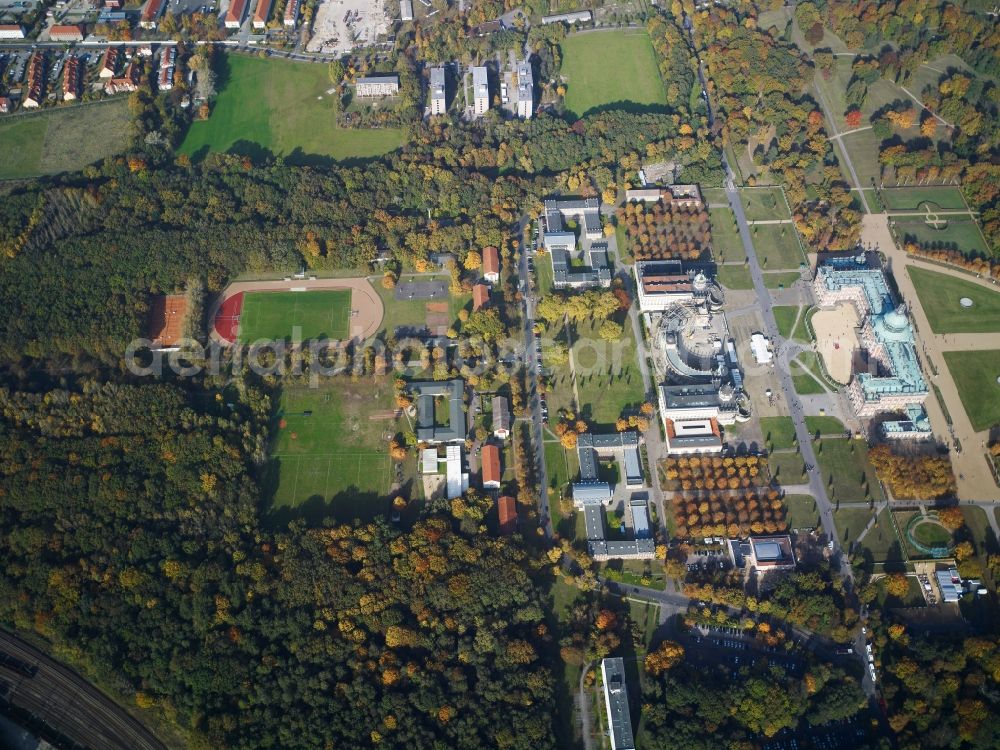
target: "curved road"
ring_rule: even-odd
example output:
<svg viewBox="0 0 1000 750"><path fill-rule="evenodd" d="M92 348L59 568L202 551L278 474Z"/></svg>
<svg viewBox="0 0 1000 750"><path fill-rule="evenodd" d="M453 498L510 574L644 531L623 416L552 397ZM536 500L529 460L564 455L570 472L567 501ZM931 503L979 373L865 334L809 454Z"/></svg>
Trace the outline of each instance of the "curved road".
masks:
<svg viewBox="0 0 1000 750"><path fill-rule="evenodd" d="M46 724L51 731L83 747L105 750L165 750L165 746L140 722L117 703L72 669L56 661L12 633L0 629L0 652L38 668L32 676L0 665L0 695L18 709L25 711Z"/></svg>

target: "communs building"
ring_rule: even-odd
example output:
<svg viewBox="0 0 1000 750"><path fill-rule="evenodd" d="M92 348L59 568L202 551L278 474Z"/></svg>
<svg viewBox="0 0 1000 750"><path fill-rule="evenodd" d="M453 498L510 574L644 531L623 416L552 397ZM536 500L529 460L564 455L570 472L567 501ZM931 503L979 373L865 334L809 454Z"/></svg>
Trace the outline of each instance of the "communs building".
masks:
<svg viewBox="0 0 1000 750"><path fill-rule="evenodd" d="M614 270L609 257L607 243L599 241L603 238L598 202L596 198L549 200L544 201L544 230L543 245L550 258L553 272L553 287L560 288L610 287ZM566 224L570 221L575 222L581 233L582 241L578 243L576 230Z"/></svg>
<svg viewBox="0 0 1000 750"><path fill-rule="evenodd" d="M817 268L813 284L814 295L819 306L833 306L846 301L853 304L861 321L859 328L859 341L864 351L865 367L854 373L847 390L852 406L859 417L869 418L886 411L906 411L909 406L922 404L928 395L928 388L921 371L916 351L914 330L904 306L894 301L877 256L871 252L848 257L833 256L823 259Z"/></svg>
<svg viewBox="0 0 1000 750"><path fill-rule="evenodd" d="M639 261L634 266L638 304L641 312L663 312L673 306L680 304L701 304L709 302L713 289L713 285L707 276L700 270L686 269L680 260L666 260L664 261Z"/></svg>

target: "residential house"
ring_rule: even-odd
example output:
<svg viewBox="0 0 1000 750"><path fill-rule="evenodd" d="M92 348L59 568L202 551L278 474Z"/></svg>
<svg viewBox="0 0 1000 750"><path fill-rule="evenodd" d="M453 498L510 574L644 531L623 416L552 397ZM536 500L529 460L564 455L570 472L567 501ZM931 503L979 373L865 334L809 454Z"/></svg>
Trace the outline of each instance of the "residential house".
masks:
<svg viewBox="0 0 1000 750"><path fill-rule="evenodd" d="M517 117L524 119L530 119L534 111L534 94L533 71L529 60L524 60L516 65L516 86L515 90L517 98Z"/></svg>
<svg viewBox="0 0 1000 750"><path fill-rule="evenodd" d="M140 27L147 29L155 29L157 25L157 21L162 13L166 4L166 0L147 0L147 1L141 12L140 19Z"/></svg>
<svg viewBox="0 0 1000 750"><path fill-rule="evenodd" d="M294 28L297 23L300 6L300 0L287 0L284 12L284 26L287 28Z"/></svg>
<svg viewBox="0 0 1000 750"><path fill-rule="evenodd" d="M63 76L63 97L64 101L71 101L76 100L79 94L81 81L79 60L73 56L68 56L65 62Z"/></svg>
<svg viewBox="0 0 1000 750"><path fill-rule="evenodd" d="M444 67L435 67L430 70L430 115L441 115L445 114L447 110L446 93L446 79Z"/></svg>
<svg viewBox="0 0 1000 750"><path fill-rule="evenodd" d="M625 664L621 657L603 659L601 665L602 681L610 740L611 750L634 750L635 745L630 715L628 694L625 678Z"/></svg>
<svg viewBox="0 0 1000 750"><path fill-rule="evenodd" d="M491 444L487 444L482 447L481 457L482 485L483 489L499 489L501 482L500 450L498 446Z"/></svg>
<svg viewBox="0 0 1000 750"><path fill-rule="evenodd" d="M83 41L84 35L80 26L74 25L53 25L49 31L49 37L52 42L78 42Z"/></svg>
<svg viewBox="0 0 1000 750"><path fill-rule="evenodd" d="M494 436L502 440L506 440L510 436L511 422L511 417L507 400L504 396L497 395L492 398L492 426Z"/></svg>
<svg viewBox="0 0 1000 750"><path fill-rule="evenodd" d="M140 74L138 65L135 61L131 61L127 67L123 76L119 78L113 78L105 84L104 90L107 95L113 95L121 93L130 93L136 91L139 87Z"/></svg>
<svg viewBox="0 0 1000 750"><path fill-rule="evenodd" d="M413 14L413 9L412 0L400 0L399 4L401 21L412 21L414 17Z"/></svg>
<svg viewBox="0 0 1000 750"><path fill-rule="evenodd" d="M498 499L497 505L498 517L498 528L501 535L508 535L514 533L517 529L518 516L516 506L516 502L514 498L510 496L503 496Z"/></svg>
<svg viewBox="0 0 1000 750"><path fill-rule="evenodd" d="M273 0L258 0L253 17L253 28L257 30L261 30L265 29L270 16Z"/></svg>
<svg viewBox="0 0 1000 750"><path fill-rule="evenodd" d="M478 311L488 304L490 300L490 287L483 283L479 282L473 285L473 311Z"/></svg>
<svg viewBox="0 0 1000 750"><path fill-rule="evenodd" d="M0 24L0 40L17 40L25 38L24 30L22 26L15 24Z"/></svg>
<svg viewBox="0 0 1000 750"><path fill-rule="evenodd" d="M493 246L489 246L483 249L482 262L483 278L492 284L499 282L499 260L498 249Z"/></svg>
<svg viewBox="0 0 1000 750"><path fill-rule="evenodd" d="M28 65L27 87L28 91L22 102L22 106L26 108L36 108L40 106L44 98L45 74L45 62L43 53L36 52L31 55Z"/></svg>
<svg viewBox="0 0 1000 750"><path fill-rule="evenodd" d="M239 29L242 25L247 6L247 0L232 0L226 15L224 24L227 29Z"/></svg>
<svg viewBox="0 0 1000 750"><path fill-rule="evenodd" d="M99 69L99 78L112 78L116 76L120 53L118 47L108 47L105 51Z"/></svg>

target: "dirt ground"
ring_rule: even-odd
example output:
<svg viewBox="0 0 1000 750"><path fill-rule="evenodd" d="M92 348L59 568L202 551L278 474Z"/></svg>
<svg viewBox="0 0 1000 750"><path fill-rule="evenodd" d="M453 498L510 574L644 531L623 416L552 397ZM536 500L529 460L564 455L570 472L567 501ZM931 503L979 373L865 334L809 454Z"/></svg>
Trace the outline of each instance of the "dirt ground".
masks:
<svg viewBox="0 0 1000 750"><path fill-rule="evenodd" d="M313 26L313 34L307 46L309 52L345 54L358 47L368 46L376 42L379 36L387 33L389 22L389 17L383 0L324 0L317 9Z"/></svg>
<svg viewBox="0 0 1000 750"><path fill-rule="evenodd" d="M846 384L851 381L853 353L859 346L855 329L859 323L857 312L851 303L844 302L831 309L819 309L811 319L817 340L817 350L823 358L827 370L831 377L839 383Z"/></svg>

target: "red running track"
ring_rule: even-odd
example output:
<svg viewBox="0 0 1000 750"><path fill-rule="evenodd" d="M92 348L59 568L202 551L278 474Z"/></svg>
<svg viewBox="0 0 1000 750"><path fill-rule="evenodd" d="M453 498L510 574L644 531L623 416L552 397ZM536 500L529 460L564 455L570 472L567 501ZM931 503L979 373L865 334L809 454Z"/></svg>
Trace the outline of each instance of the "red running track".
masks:
<svg viewBox="0 0 1000 750"><path fill-rule="evenodd" d="M219 337L230 343L235 343L238 336L240 318L244 297L244 292L239 292L224 300L216 314L214 323L215 331Z"/></svg>

